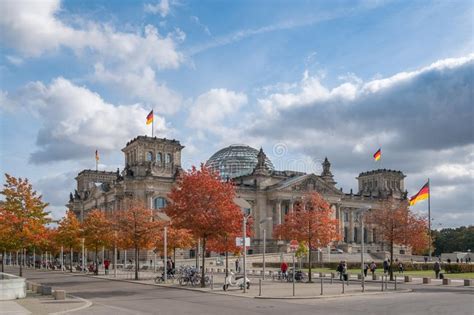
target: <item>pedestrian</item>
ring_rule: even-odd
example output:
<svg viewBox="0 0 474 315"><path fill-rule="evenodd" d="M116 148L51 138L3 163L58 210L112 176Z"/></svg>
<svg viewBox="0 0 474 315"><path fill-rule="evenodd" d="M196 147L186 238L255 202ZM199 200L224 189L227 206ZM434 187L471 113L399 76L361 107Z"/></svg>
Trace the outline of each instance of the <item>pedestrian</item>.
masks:
<svg viewBox="0 0 474 315"><path fill-rule="evenodd" d="M288 264L287 263L283 261L281 264L280 269L282 277L282 279L286 279L287 277Z"/></svg>
<svg viewBox="0 0 474 315"><path fill-rule="evenodd" d="M389 264L386 258L383 263L384 274L387 274L389 270Z"/></svg>
<svg viewBox="0 0 474 315"><path fill-rule="evenodd" d="M440 261L436 261L434 264L433 271L434 269L436 278L437 279L439 278L439 274L441 270L441 266L439 262Z"/></svg>
<svg viewBox="0 0 474 315"><path fill-rule="evenodd" d="M237 258L235 262L235 267L236 273L240 273L239 258Z"/></svg>
<svg viewBox="0 0 474 315"><path fill-rule="evenodd" d="M451 263L451 259L449 257L447 260L448 265L449 264Z"/></svg>
<svg viewBox="0 0 474 315"><path fill-rule="evenodd" d="M367 263L364 263L364 277L367 277L368 270L369 268Z"/></svg>
<svg viewBox="0 0 474 315"><path fill-rule="evenodd" d="M402 273L402 275L404 271L404 267L401 261L400 261L398 265L398 269L399 273Z"/></svg>
<svg viewBox="0 0 474 315"><path fill-rule="evenodd" d="M429 258L425 256L424 258L424 262L427 263L428 259Z"/></svg>
<svg viewBox="0 0 474 315"><path fill-rule="evenodd" d="M459 258L457 258L456 261L456 263L459 263Z"/></svg>
<svg viewBox="0 0 474 315"><path fill-rule="evenodd" d="M107 258L104 262L105 274L107 275L109 274L109 270L110 262Z"/></svg>
<svg viewBox="0 0 474 315"><path fill-rule="evenodd" d="M342 269L343 279L345 281L347 281L347 286L348 284L348 274L347 265L345 261L343 261Z"/></svg>
<svg viewBox="0 0 474 315"><path fill-rule="evenodd" d="M340 281L344 280L343 279L343 261L339 261L341 262L339 263L336 270L339 274Z"/></svg>
<svg viewBox="0 0 474 315"><path fill-rule="evenodd" d="M167 263L167 273L168 275L172 274L172 265L171 258L168 257L167 260L166 265Z"/></svg>
<svg viewBox="0 0 474 315"><path fill-rule="evenodd" d="M375 262L373 260L372 263L370 265L370 269L373 277L375 276L376 266Z"/></svg>

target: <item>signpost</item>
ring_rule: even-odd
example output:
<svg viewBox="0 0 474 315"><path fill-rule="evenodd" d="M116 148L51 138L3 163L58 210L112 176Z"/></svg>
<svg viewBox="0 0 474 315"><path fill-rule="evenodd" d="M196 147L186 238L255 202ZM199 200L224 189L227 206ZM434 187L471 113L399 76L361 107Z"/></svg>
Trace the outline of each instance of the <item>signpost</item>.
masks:
<svg viewBox="0 0 474 315"><path fill-rule="evenodd" d="M295 296L295 275L296 271L295 264L295 255L299 245L297 241L295 240L291 240L289 246L290 251L293 253L293 267L292 278L293 296Z"/></svg>

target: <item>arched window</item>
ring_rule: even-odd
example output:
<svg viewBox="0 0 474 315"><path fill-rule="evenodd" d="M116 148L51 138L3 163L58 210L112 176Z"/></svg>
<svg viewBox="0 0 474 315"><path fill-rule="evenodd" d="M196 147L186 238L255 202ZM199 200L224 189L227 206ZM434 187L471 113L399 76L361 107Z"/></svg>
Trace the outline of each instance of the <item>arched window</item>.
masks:
<svg viewBox="0 0 474 315"><path fill-rule="evenodd" d="M153 152L149 151L148 153L147 151L146 157L146 161L153 161Z"/></svg>
<svg viewBox="0 0 474 315"><path fill-rule="evenodd" d="M161 209L165 207L167 203L166 199L162 197L158 197L154 199L154 201L153 205L154 209Z"/></svg>
<svg viewBox="0 0 474 315"><path fill-rule="evenodd" d="M346 227L344 227L344 242L347 243L348 243L348 228Z"/></svg>
<svg viewBox="0 0 474 315"><path fill-rule="evenodd" d="M367 245L368 241L368 232L366 228L364 228L363 232L364 236L363 234L364 239L364 243L366 243Z"/></svg>
<svg viewBox="0 0 474 315"><path fill-rule="evenodd" d="M376 243L376 229L373 229L372 234L372 242L375 243Z"/></svg>
<svg viewBox="0 0 474 315"><path fill-rule="evenodd" d="M356 244L358 241L358 228L356 227L354 227L353 234L353 240Z"/></svg>
<svg viewBox="0 0 474 315"><path fill-rule="evenodd" d="M157 153L156 158L156 162L159 164L163 163L162 162L162 153Z"/></svg>
<svg viewBox="0 0 474 315"><path fill-rule="evenodd" d="M171 163L171 154L167 153L169 154L166 154L165 161L166 165L167 164Z"/></svg>

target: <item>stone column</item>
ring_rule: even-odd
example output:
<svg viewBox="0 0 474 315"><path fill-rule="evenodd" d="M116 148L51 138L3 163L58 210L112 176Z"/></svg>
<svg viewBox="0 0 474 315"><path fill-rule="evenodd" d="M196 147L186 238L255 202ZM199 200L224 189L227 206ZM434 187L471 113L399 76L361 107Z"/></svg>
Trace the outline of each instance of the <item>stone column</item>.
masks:
<svg viewBox="0 0 474 315"><path fill-rule="evenodd" d="M276 210L277 220L277 224L281 224L282 222L282 215L281 204L281 200L276 200Z"/></svg>
<svg viewBox="0 0 474 315"><path fill-rule="evenodd" d="M289 213L293 213L293 210L294 202L295 201L291 200L289 202Z"/></svg>
<svg viewBox="0 0 474 315"><path fill-rule="evenodd" d="M353 211L349 210L348 209L349 213L349 220L348 237L348 243L353 243L354 241L354 233L353 235L354 229L354 224Z"/></svg>

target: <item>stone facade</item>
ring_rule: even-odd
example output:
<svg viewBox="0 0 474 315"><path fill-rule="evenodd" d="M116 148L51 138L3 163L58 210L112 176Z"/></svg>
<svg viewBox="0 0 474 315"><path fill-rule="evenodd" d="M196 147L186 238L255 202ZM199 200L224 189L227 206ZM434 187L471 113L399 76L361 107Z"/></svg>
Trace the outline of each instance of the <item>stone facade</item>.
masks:
<svg viewBox="0 0 474 315"><path fill-rule="evenodd" d="M359 185L358 193L346 193L337 188L331 169L331 165L327 158L323 162L321 175L290 171L274 170L263 152L260 148L255 162L248 173L232 179L236 186L237 196L247 201L251 206L250 212L254 219L254 233L250 252L259 253L262 247L263 230L266 229L267 241L267 251L272 252L286 250L286 245L272 237L273 226L282 223L285 215L293 210L296 203L300 202L305 194L315 191L323 195L334 211L335 218L339 219L339 227L343 240L333 245L347 252L360 252L361 237L364 237L366 251L373 252L387 250L377 237L377 229L373 226L366 226L363 233L361 229L360 214L362 210L368 208L377 209L380 199L389 196L396 198L407 198L404 189L404 176L402 172L382 169L361 173L357 178ZM181 169L181 151L184 147L178 141L144 136L139 136L126 144L124 149L125 167L122 171L111 172L88 170L81 171L76 178L77 190L70 197L69 206L82 221L89 210L96 208L106 211L113 211L122 207L124 198L133 197L142 200L152 208L159 210L166 205L166 196L174 184Z"/></svg>

